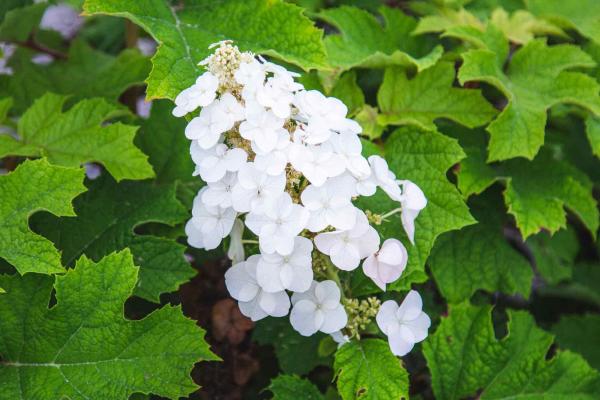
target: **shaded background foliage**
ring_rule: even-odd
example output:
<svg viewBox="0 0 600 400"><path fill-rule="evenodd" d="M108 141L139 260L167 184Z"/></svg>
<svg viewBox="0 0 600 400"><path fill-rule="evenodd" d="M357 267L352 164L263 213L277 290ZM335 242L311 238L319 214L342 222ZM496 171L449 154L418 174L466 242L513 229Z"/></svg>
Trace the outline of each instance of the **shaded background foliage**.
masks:
<svg viewBox="0 0 600 400"><path fill-rule="evenodd" d="M3 58L0 79L0 195L0 272L0 372L0 398L52 399L59 393L79 398L151 398L188 396L192 399L352 399L567 398L595 399L600 397L600 253L598 204L600 177L600 3L593 0L425 0L170 1L72 0L66 2L85 15L77 35L63 37L39 24L49 4L12 0L0 3L0 37ZM415 245L409 247L408 269L382 298L401 299L408 289L418 286L433 322L429 338L401 360L392 356L375 325L368 327L361 341L338 348L325 334L301 338L284 319L269 318L254 324L242 315L224 287L223 274L229 265L222 249L207 252L187 247L182 229L201 182L194 178L182 121L171 116L172 100L201 70L196 64L208 54L209 43L232 38L241 49L258 52L301 72L301 83L342 99L364 129L364 152L384 155L395 175L413 180L423 189L430 203L417 220ZM358 270L341 278L348 292L358 298L381 292ZM79 362L79 366L62 367L74 385L68 387L51 367L30 374L19 364L61 362ZM379 194L359 201L359 207L383 214L396 206ZM377 227L382 238L397 237L408 243L396 215ZM144 359L132 369L117 366L120 353ZM129 350L128 340L137 344L139 328L151 332L142 342L147 348ZM110 362L103 378L82 366ZM111 336L117 337L103 353L99 348ZM50 63L35 62L38 56L52 57ZM23 376L29 377L20 388L14 383ZM88 383L90 379L106 380L106 385Z"/></svg>

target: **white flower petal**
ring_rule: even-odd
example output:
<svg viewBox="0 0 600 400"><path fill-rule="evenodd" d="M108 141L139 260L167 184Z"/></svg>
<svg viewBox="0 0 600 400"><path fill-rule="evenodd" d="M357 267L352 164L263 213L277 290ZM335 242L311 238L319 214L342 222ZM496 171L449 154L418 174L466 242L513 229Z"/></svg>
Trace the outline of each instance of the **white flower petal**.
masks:
<svg viewBox="0 0 600 400"><path fill-rule="evenodd" d="M325 333L332 333L341 329L345 327L347 323L348 318L343 306L339 304L333 309L325 311L325 318L320 330Z"/></svg>
<svg viewBox="0 0 600 400"><path fill-rule="evenodd" d="M400 320L409 321L417 318L421 314L423 305L421 297L417 291L411 290L407 295L401 304L397 311L397 318Z"/></svg>
<svg viewBox="0 0 600 400"><path fill-rule="evenodd" d="M290 322L293 328L303 336L310 336L317 332L320 327L315 326L315 319L314 317L316 309L316 305L311 301L302 299L296 302L295 303L290 314Z"/></svg>

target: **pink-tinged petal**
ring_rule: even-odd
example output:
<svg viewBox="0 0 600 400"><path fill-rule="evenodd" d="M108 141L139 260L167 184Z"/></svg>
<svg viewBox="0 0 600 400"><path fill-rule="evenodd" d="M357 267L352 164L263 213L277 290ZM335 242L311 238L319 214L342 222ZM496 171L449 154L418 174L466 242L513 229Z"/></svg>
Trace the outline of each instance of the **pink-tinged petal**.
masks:
<svg viewBox="0 0 600 400"><path fill-rule="evenodd" d="M348 318L343 306L340 303L336 308L329 310L325 311L325 319L320 329L323 333L332 333L341 329L345 327L347 323Z"/></svg>
<svg viewBox="0 0 600 400"><path fill-rule="evenodd" d="M364 274L368 277L372 279L372 280L378 287L384 291L386 290L386 283L380 278L379 273L379 264L375 256L371 255L364 261L362 266Z"/></svg>
<svg viewBox="0 0 600 400"><path fill-rule="evenodd" d="M383 263L400 267L400 269L404 269L407 263L408 257L407 251L405 247L399 240L395 239L388 239L382 244L381 249L378 253L378 260Z"/></svg>
<svg viewBox="0 0 600 400"><path fill-rule="evenodd" d="M310 336L318 331L319 327L315 326L315 316L316 308L315 304L308 300L299 300L294 305L290 314L290 323L294 329L304 336Z"/></svg>
<svg viewBox="0 0 600 400"><path fill-rule="evenodd" d="M411 290L407 295L398 309L397 314L397 318L402 321L408 321L416 319L420 315L422 311L422 306L423 306L421 297L417 291Z"/></svg>
<svg viewBox="0 0 600 400"><path fill-rule="evenodd" d="M383 263L379 263L378 270L378 276L381 281L386 284L394 282L401 276L403 270L397 266L387 264Z"/></svg>

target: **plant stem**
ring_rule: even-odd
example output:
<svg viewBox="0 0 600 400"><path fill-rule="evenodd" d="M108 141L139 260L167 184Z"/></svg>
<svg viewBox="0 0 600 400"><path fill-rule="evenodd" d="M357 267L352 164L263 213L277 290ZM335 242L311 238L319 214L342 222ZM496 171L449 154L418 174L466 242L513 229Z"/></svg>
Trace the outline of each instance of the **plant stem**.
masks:
<svg viewBox="0 0 600 400"><path fill-rule="evenodd" d="M387 218L402 211L401 207L394 209L390 211L385 214L381 215L381 218L382 220Z"/></svg>
<svg viewBox="0 0 600 400"><path fill-rule="evenodd" d="M65 60L68 58L66 54L46 47L38 43L30 36L26 41L18 41L14 42L16 45L47 54L57 59Z"/></svg>
<svg viewBox="0 0 600 400"><path fill-rule="evenodd" d="M337 273L337 268L333 266L333 264L328 260L325 272L326 277L334 281L338 286L340 290L341 297L340 299L342 302L345 298L344 289L339 278L338 271Z"/></svg>

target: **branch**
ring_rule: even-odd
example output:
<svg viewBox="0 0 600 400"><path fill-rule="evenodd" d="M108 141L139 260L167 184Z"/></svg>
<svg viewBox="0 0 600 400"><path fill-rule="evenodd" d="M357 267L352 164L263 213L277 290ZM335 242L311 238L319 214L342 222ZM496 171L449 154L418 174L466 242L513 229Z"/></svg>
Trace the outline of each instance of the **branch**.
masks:
<svg viewBox="0 0 600 400"><path fill-rule="evenodd" d="M56 59L65 60L68 58L66 54L44 46L38 43L30 36L26 41L18 41L14 42L16 45L27 48L50 55Z"/></svg>

